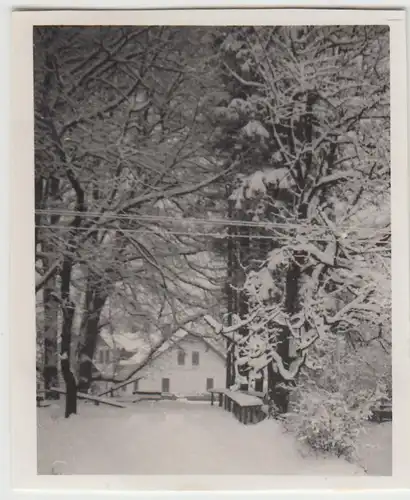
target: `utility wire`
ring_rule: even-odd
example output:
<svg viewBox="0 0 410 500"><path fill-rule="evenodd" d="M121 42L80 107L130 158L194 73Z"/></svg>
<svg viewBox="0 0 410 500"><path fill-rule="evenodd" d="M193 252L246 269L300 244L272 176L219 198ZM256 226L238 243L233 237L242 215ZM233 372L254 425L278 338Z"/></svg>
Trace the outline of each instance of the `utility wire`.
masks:
<svg viewBox="0 0 410 500"><path fill-rule="evenodd" d="M273 239L277 239L277 235L255 235L239 234L231 235L227 233L214 233L179 231L164 231L164 234L170 235L187 236L206 236L218 238L244 238L267 239L271 240ZM87 228L83 227L75 228L74 231L85 231L89 232L98 231L116 231L124 233L143 234L160 234L160 231L154 231L146 229L126 229L111 227L102 227L101 226L94 228ZM66 230L70 231L74 229L70 226L47 225L36 225L35 228ZM330 239L322 241L331 241Z"/></svg>
<svg viewBox="0 0 410 500"><path fill-rule="evenodd" d="M228 238L237 239L243 238L252 239L264 240L285 241L289 241L289 237L284 235L276 234L269 235L247 234L234 234L209 232L209 233L194 231L190 232L186 231L163 231L163 234L159 231L154 231L147 229L126 229L111 227L86 228L82 227L77 228L73 228L69 226L49 225L36 225L35 228L46 229L51 229L71 231L71 230L78 231L94 232L95 231L114 231L126 234L136 234L145 235L150 234L183 236L192 237L199 237L197 236L224 239ZM307 239L319 242L331 242L335 240L332 238L316 237L311 234ZM381 248L376 250L377 252L388 251L385 248ZM343 241L349 241L347 238Z"/></svg>
<svg viewBox="0 0 410 500"><path fill-rule="evenodd" d="M63 210L36 210L34 214L41 215L53 215L68 216L84 218L98 218L102 219L107 218L111 220L125 220L147 222L159 222L186 223L209 225L215 225L262 228L271 229L278 228L289 229L308 228L310 231L315 230L321 230L328 231L328 227L324 225L316 226L311 224L307 224L303 221L281 223L257 221L252 221L224 219L179 218L167 216L154 215L118 214L113 214L109 212L102 213L96 212L86 212ZM390 232L390 228L373 227L354 225L354 230L363 229ZM339 230L346 229L352 230L352 225L337 226Z"/></svg>

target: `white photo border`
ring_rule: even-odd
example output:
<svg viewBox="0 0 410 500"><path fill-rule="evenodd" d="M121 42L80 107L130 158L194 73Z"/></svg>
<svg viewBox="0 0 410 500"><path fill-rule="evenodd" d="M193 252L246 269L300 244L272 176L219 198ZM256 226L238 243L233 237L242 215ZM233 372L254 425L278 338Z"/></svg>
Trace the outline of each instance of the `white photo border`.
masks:
<svg viewBox="0 0 410 500"><path fill-rule="evenodd" d="M75 490L83 492L158 491L257 491L278 490L297 491L309 489L348 491L405 488L410 486L410 432L408 423L410 412L410 392L408 388L410 371L409 301L409 218L408 195L406 54L405 10L268 9L255 9L108 11L48 11L14 12L12 18L12 162L10 174L11 186L10 285L10 386L12 487L21 490ZM34 248L34 144L32 27L38 25L105 25L117 25L370 25L381 24L390 26L391 76L391 175L393 332L393 475L389 477L322 477L253 475L249 476L206 476L118 476L112 475L51 476L37 475L36 408L34 403L35 385L35 339Z"/></svg>

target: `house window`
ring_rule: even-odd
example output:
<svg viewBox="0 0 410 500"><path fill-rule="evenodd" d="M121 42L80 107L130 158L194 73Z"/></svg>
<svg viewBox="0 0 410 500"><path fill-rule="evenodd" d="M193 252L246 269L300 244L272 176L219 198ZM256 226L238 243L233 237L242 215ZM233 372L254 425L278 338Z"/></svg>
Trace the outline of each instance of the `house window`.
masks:
<svg viewBox="0 0 410 500"><path fill-rule="evenodd" d="M105 352L105 362L108 364L110 361L110 352L111 351L107 350Z"/></svg>
<svg viewBox="0 0 410 500"><path fill-rule="evenodd" d="M185 352L183 350L179 350L178 353L178 365L185 365Z"/></svg>
<svg viewBox="0 0 410 500"><path fill-rule="evenodd" d="M171 392L170 391L170 379L168 378L163 378L162 381L162 392L167 393Z"/></svg>
<svg viewBox="0 0 410 500"><path fill-rule="evenodd" d="M195 351L193 351L192 354L192 365L194 366L198 366L199 364L199 352Z"/></svg>
<svg viewBox="0 0 410 500"><path fill-rule="evenodd" d="M99 361L102 365L104 362L104 350L101 349L99 352Z"/></svg>
<svg viewBox="0 0 410 500"><path fill-rule="evenodd" d="M207 378L206 381L206 389L209 390L214 388L214 379L212 378Z"/></svg>
<svg viewBox="0 0 410 500"><path fill-rule="evenodd" d="M137 392L139 387L139 380L135 380L134 383L134 392Z"/></svg>

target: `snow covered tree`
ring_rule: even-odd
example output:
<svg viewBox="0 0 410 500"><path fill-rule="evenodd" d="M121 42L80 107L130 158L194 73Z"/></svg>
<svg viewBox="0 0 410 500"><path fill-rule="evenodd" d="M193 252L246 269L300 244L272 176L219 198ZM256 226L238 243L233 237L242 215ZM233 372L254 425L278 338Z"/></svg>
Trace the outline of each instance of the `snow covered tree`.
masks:
<svg viewBox="0 0 410 500"><path fill-rule="evenodd" d="M168 264L174 259L202 273L199 262L189 262L189 254L198 253L198 249L189 237L178 237L170 232L170 223L161 222L165 215L172 219L177 211L189 210L196 201L189 197L205 188L222 175L220 167L208 153L207 145L212 131L203 119L200 99L205 84L211 81L204 58L197 59L198 55L206 55L207 45L202 43L203 30L195 28L178 30L164 27L113 28L109 27L49 27L36 29L34 33L36 126L36 236L37 292L50 289L44 304L62 315L60 351L66 382L73 389L71 370L78 364L78 388L87 391L91 381L92 361L102 313L109 297L128 287L128 297L137 295L149 283L152 290L166 302L169 310L181 309L181 297L187 300L191 296L170 282L181 283L185 273ZM56 350L59 326L54 324L52 350ZM75 325L79 315L79 340L74 342Z"/></svg>
<svg viewBox="0 0 410 500"><path fill-rule="evenodd" d="M316 340L334 331L341 335L351 335L365 323L375 329L390 322L389 221L389 52L388 29L380 26L302 27L260 27L227 29L221 45L221 63L231 83L231 98L216 110L222 140L228 136L235 158L240 158L241 168L231 198L237 218L263 224L263 234L271 234L271 241L262 246L259 231L248 232L246 258L236 273L242 273L241 293L246 299L246 310L237 310L236 324L218 328L225 335L230 337L241 354L236 360L236 366L245 366L251 379L267 370L270 396L280 411L287 412L289 391L280 387L294 382L307 360L307 353Z"/></svg>

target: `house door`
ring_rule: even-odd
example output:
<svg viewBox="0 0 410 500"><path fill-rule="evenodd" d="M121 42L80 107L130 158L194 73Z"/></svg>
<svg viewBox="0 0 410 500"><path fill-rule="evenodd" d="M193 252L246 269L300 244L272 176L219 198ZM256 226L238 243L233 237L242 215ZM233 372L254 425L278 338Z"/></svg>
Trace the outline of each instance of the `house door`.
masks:
<svg viewBox="0 0 410 500"><path fill-rule="evenodd" d="M170 391L170 379L168 378L163 378L162 381L162 392L167 393L171 392Z"/></svg>

